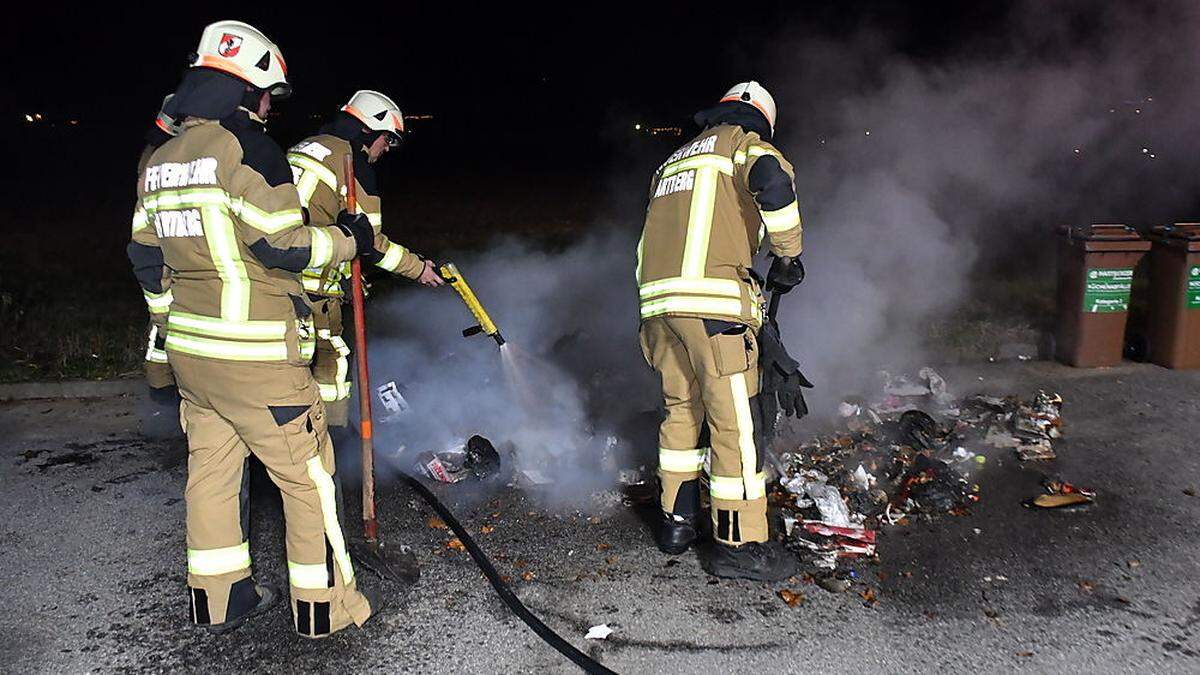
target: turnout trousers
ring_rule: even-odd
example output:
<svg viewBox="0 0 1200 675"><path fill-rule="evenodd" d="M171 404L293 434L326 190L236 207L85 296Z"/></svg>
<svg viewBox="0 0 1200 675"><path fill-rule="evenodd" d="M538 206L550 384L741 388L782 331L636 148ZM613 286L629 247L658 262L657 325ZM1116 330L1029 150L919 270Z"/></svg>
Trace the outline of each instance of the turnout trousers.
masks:
<svg viewBox="0 0 1200 675"><path fill-rule="evenodd" d="M316 348L311 368L319 389L321 398L325 403L329 425L337 427L348 426L349 402L351 391L351 383L349 375L349 358L351 351L344 338L341 298L310 295L317 337Z"/></svg>
<svg viewBox="0 0 1200 675"><path fill-rule="evenodd" d="M172 351L169 355L181 394L181 421L189 441L188 476L186 491L188 582L193 622L216 625L246 613L258 600L251 577L249 542L240 514L243 473L250 452L259 458L280 490L286 522L286 547L292 614L297 633L309 637L323 637L352 623L361 625L372 613L367 599L356 590L355 576L338 518L334 488L335 457L328 434L325 409L309 369L302 365L220 361L193 357Z"/></svg>
<svg viewBox="0 0 1200 675"><path fill-rule="evenodd" d="M665 414L659 433L659 474L662 485L662 507L665 512L684 517L694 517L699 509L699 480L708 458L713 536L722 543L733 545L768 540L763 460L756 448L756 426L751 398L758 392L758 350L755 332L744 325L694 318L659 316L643 320L639 336L646 361L661 375ZM708 425L711 448L698 447L704 422Z"/></svg>

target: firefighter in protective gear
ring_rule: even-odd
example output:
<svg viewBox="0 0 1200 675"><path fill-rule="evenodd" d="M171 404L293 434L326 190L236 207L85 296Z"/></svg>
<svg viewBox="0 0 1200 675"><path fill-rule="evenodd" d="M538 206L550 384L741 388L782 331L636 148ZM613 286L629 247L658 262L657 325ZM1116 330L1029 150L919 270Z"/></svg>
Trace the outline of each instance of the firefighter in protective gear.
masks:
<svg viewBox="0 0 1200 675"><path fill-rule="evenodd" d="M258 30L239 22L225 21L206 26L194 63L166 108L167 115L184 120L184 132L152 153L142 178L128 251L137 279L151 303L170 295L165 347L181 393L180 420L188 437L187 554L190 614L194 623L224 631L267 609L280 593L268 584L256 584L251 574L248 533L239 518L245 457L255 454L282 493L292 614L296 631L307 637L324 637L353 623L360 625L381 606L359 592L336 509L333 478L335 464L322 402L308 367L314 347L313 319L298 274L306 267L340 263L368 250L373 232L365 218L345 214L335 226L306 227L285 155L265 133L262 123L273 97L290 92L280 49ZM170 270L171 288L162 289L163 270Z"/></svg>
<svg viewBox="0 0 1200 675"><path fill-rule="evenodd" d="M169 303L150 303L151 318L148 326L147 349L144 360L144 372L149 388L151 400L161 405L174 407L178 405L179 399L174 375L168 362L165 347L165 320L169 307ZM183 124L163 111L174 95L169 93L163 101L154 123L145 134L146 145L138 160L137 172L139 183L151 155L162 145L182 132ZM164 289L169 288L170 281L169 276L164 276L161 284Z"/></svg>
<svg viewBox="0 0 1200 675"><path fill-rule="evenodd" d="M669 156L654 174L637 263L641 318L640 339L644 357L661 376L666 415L660 429L659 469L664 516L657 536L659 548L668 553L683 553L697 538L700 478L708 458L714 544L700 550L705 571L720 576L776 581L796 572L796 559L768 536L763 455L757 446L754 398L759 387L757 333L764 320L762 291L752 272L752 259L765 237L774 256L789 261L801 254L801 221L790 164L771 142L776 109L770 94L755 81L734 86L717 105L695 116L703 131ZM700 447L701 429L706 420L711 448Z"/></svg>
<svg viewBox="0 0 1200 675"><path fill-rule="evenodd" d="M318 134L305 139L289 150L288 159L302 204L312 225L330 224L346 206L345 156L352 155L356 185L357 209L369 219L375 231L372 251L363 259L378 267L429 286L439 286L444 283L432 263L382 234L381 205L374 164L383 154L400 144L404 128L403 114L392 99L376 91L362 90L355 93L330 122ZM341 427L348 424L350 390L349 369L350 350L343 334L342 302L349 285L350 265L344 263L309 267L302 274L303 285L314 308L317 342L313 372L326 405L330 426Z"/></svg>

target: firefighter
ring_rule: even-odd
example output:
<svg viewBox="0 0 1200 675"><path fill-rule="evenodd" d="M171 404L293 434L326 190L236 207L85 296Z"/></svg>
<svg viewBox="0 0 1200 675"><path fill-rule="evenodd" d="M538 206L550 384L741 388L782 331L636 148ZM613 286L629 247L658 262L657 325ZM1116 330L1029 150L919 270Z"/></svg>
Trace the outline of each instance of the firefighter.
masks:
<svg viewBox="0 0 1200 675"><path fill-rule="evenodd" d="M403 115L393 100L377 91L361 90L355 93L328 124L316 135L307 138L291 148L287 155L300 198L311 225L331 224L345 207L346 193L345 156L352 155L356 185L357 209L369 219L375 231L374 248L363 260L390 272L434 288L444 283L432 263L382 234L381 203L374 165L383 155L400 145L404 131ZM314 309L317 343L313 372L326 405L329 423L335 430L335 444L341 445L344 434L341 430L348 424L350 387L348 358L351 352L343 335L342 303L349 285L350 265L311 266L302 273L302 282Z"/></svg>
<svg viewBox="0 0 1200 675"><path fill-rule="evenodd" d="M657 534L657 544L665 553L680 554L696 541L700 501L700 475L709 459L712 528L715 542L700 548L702 567L712 575L770 581L783 579L797 572L797 560L768 535L763 457L756 438L756 397L759 387L759 331L764 319L762 290L752 271L752 259L765 236L775 257L768 276L768 287L784 293L800 281L801 223L791 165L771 143L776 111L773 98L757 81L735 85L716 106L695 115L702 132L670 155L654 174L637 261L641 321L640 340L644 358L660 374L666 414L660 428L659 470L663 516ZM706 419L711 448L700 447L702 426ZM789 392L796 387L796 378L788 379Z"/></svg>
<svg viewBox="0 0 1200 675"><path fill-rule="evenodd" d="M174 375L168 362L165 347L165 323L171 297L167 292L160 300L149 305L151 316L148 329L147 346L144 362L144 372L152 401L165 407L177 408L179 399ZM164 143L180 134L183 127L181 120L177 120L163 111L174 95L169 93L163 101L154 123L148 130L145 137L146 145L138 159L137 172L139 182L152 153ZM170 278L165 276L161 283L165 292L169 288Z"/></svg>
<svg viewBox="0 0 1200 675"><path fill-rule="evenodd" d="M292 614L296 631L306 637L323 637L352 624L360 625L381 608L382 600L359 593L335 505L333 474L335 466L323 405L308 366L314 347L313 319L298 275L303 268L343 262L371 251L374 233L366 217L343 213L331 227L305 226L300 204L283 151L265 134L263 123L273 100L291 93L281 50L258 30L241 22L221 21L205 27L194 60L165 112L184 121L184 132L152 153L140 183L129 254L138 281L151 303L162 297L163 270L170 270L172 295L165 348L179 384L181 422L188 437L187 530L188 589L192 622L224 633L271 606L281 592L253 579L247 534L239 518L244 459L254 453L282 493Z"/></svg>

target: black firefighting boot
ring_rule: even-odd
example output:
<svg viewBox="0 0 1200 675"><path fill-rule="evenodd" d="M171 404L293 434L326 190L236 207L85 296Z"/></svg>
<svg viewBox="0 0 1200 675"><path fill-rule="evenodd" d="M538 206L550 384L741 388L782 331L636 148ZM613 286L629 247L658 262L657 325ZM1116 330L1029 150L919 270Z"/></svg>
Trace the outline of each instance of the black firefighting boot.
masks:
<svg viewBox="0 0 1200 675"><path fill-rule="evenodd" d="M670 511L664 511L656 532L656 542L659 549L666 554L676 555L684 552L697 540L697 526L699 506L699 479L686 480L679 485Z"/></svg>
<svg viewBox="0 0 1200 675"><path fill-rule="evenodd" d="M701 551L700 560L702 568L711 575L726 578L741 578L759 581L773 582L780 581L799 572L798 558L776 541L768 542L753 542L735 546L715 542Z"/></svg>
<svg viewBox="0 0 1200 675"><path fill-rule="evenodd" d="M219 624L199 624L211 632L217 634L225 634L237 629L248 620L264 613L274 606L281 597L281 592L276 585L268 583L256 583L249 577L233 584L230 590L229 608L226 620Z"/></svg>
<svg viewBox="0 0 1200 675"><path fill-rule="evenodd" d="M656 534L657 546L662 552L673 555L681 554L687 550L697 538L697 519L694 514L689 517L668 513L663 513L663 517L659 524Z"/></svg>

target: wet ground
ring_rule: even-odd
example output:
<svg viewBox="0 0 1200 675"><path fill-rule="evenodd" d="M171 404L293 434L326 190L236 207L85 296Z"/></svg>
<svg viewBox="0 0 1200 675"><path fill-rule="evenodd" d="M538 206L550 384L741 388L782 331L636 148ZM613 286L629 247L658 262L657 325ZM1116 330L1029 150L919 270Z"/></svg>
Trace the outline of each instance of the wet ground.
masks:
<svg viewBox="0 0 1200 675"><path fill-rule="evenodd" d="M951 391L1030 394L1041 386L1064 394L1067 438L1056 444L1060 459L1048 465L1024 465L998 451L978 476L983 498L968 516L886 529L880 538L880 561L856 566L860 580L851 592L835 595L803 582L772 585L709 579L691 554L668 558L655 550L639 516L627 508L552 513L515 489L466 500L455 509L529 607L569 640L617 672L732 672L1125 671L1196 672L1200 667L1200 549L1193 536L1200 514L1200 373L1173 372L1145 365L1084 372L1045 363L987 365L947 372ZM428 526L432 512L403 487L381 486L385 540L415 546L424 574L414 588L389 587L404 608L384 620L314 643L293 635L285 606L225 637L191 629L185 621L183 517L184 446L141 437L133 399L28 402L0 405L0 564L7 587L5 612L0 612L0 663L10 672L258 670L268 672L392 669L407 672L573 672L572 667L504 609L467 555L445 546L451 534ZM252 550L259 574L284 580L279 496L259 483L254 494ZM1036 492L1044 471L1099 490L1098 504L1079 512L1029 511L1019 503ZM603 622L615 630L606 641L584 641L588 627ZM775 594L783 588L803 593L804 601L791 608Z"/></svg>

